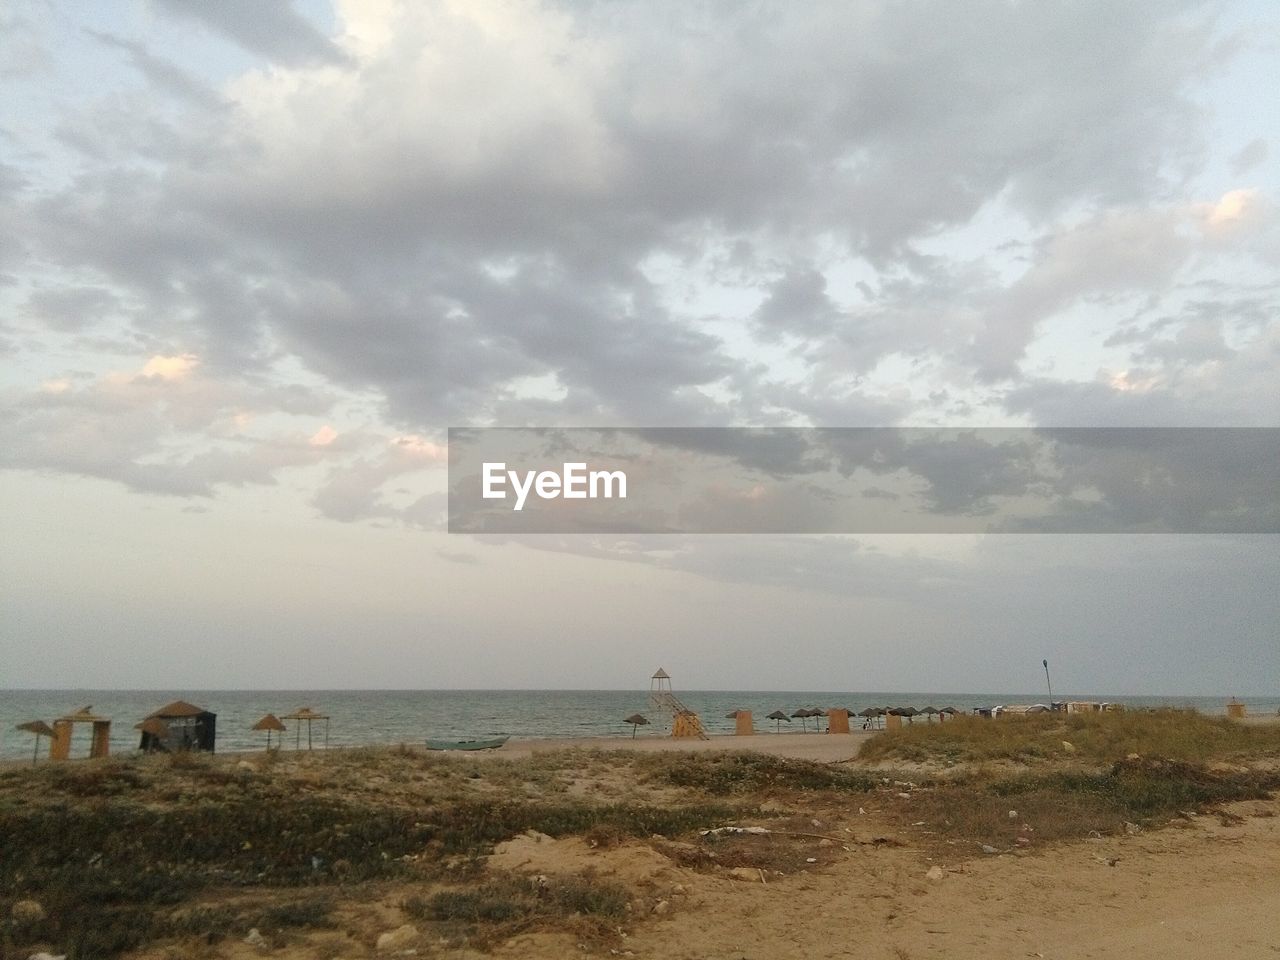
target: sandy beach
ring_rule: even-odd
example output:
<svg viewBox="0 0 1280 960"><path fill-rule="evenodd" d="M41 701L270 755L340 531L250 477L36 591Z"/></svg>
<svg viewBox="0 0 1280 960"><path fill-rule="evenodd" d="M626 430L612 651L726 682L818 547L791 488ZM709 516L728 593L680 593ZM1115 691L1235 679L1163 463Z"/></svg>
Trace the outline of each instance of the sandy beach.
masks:
<svg viewBox="0 0 1280 960"><path fill-rule="evenodd" d="M476 753L480 755L515 758L564 749L568 747L593 750L625 750L645 753L675 751L695 752L722 751L751 751L775 756L826 762L842 761L856 756L860 744L878 731L858 731L848 734L798 733L758 733L752 736L712 735L707 739L674 739L669 736L638 736L634 739L609 737L564 739L560 738L511 740L498 750Z"/></svg>
<svg viewBox="0 0 1280 960"><path fill-rule="evenodd" d="M1272 722L1241 723L1174 711L920 724L896 734L777 733L685 740L657 737L514 741L488 752L431 752L415 747L132 756L0 769L0 827L7 839L0 913L19 960L41 949L131 960L239 960L267 956L290 960L423 956L557 960L566 956L759 960L782 957L988 960L991 956L1157 960L1273 956L1280 941L1280 729Z"/></svg>

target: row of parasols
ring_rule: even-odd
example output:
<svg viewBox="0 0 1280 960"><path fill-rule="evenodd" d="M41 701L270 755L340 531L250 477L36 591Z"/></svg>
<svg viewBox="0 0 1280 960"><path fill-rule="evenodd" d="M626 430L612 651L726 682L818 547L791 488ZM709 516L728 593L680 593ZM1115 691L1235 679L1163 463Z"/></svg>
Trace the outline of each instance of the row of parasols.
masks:
<svg viewBox="0 0 1280 960"><path fill-rule="evenodd" d="M940 722L948 716L953 716L961 712L953 706L939 707L930 705L920 709L912 706L870 707L857 711L847 708L835 708L845 709L849 717L861 717L864 721L864 730L884 726L884 716L896 716L905 718L911 723L915 717L924 716L929 723L936 715ZM790 723L795 719L801 719L803 731L808 732L807 721L812 718L815 723L814 731L818 732L820 719L828 715L828 709L812 708L801 708L789 714L782 710L776 710L767 715L767 719L775 720L776 732L780 732L781 721ZM639 725L647 725L651 723L644 715L636 713L626 718L623 722L633 725L633 739ZM726 719L734 719L745 710L738 710L726 714Z"/></svg>
<svg viewBox="0 0 1280 960"><path fill-rule="evenodd" d="M930 723L935 716L941 720L961 712L952 705L940 708L931 705L920 709L912 706L870 707L857 711L847 708L835 708L845 709L849 717L861 717L864 721L864 728L869 729L878 726L883 726L885 716L896 716L906 718L910 723L916 716L925 716ZM818 720L828 715L829 710L816 708L802 708L788 715L785 711L777 710L767 715L767 719L773 719L778 730L782 721L790 722L794 719L801 719L803 728L807 731L807 721L811 718L815 720L815 732L818 728ZM728 714L731 718L737 714Z"/></svg>

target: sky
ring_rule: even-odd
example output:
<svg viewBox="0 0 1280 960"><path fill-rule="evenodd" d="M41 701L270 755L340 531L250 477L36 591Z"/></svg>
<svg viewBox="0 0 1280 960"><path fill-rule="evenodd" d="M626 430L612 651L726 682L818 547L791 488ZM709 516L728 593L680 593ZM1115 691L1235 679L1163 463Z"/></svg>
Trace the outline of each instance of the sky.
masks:
<svg viewBox="0 0 1280 960"><path fill-rule="evenodd" d="M1037 691L1046 658L1063 693L1274 696L1280 689L1280 543L1274 535L472 536L444 531L449 426L1280 427L1280 112L1275 108L1280 14L1270 2L628 2L142 0L108 5L16 0L0 12L0 688L643 688L659 663L686 689Z"/></svg>

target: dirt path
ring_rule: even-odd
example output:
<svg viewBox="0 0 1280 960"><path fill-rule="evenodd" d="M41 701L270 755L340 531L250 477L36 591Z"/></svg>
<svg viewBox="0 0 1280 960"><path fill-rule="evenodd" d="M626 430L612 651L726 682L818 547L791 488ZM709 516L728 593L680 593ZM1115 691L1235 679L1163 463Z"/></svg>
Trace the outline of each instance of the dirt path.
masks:
<svg viewBox="0 0 1280 960"><path fill-rule="evenodd" d="M1280 802L1237 804L1244 821L1227 827L1209 815L1158 832L1070 844L1024 856L1006 855L945 863L941 880L926 879L931 862L918 848L866 846L869 827L861 820L862 843L820 873L787 877L766 885L674 868L660 869L650 875L657 888L673 891L669 914L640 923L617 953L647 960L756 960L848 958L871 960L991 960L997 958L1176 960L1280 958ZM549 958L564 953L564 939L523 938L499 955ZM617 863L619 875L633 874L637 864Z"/></svg>

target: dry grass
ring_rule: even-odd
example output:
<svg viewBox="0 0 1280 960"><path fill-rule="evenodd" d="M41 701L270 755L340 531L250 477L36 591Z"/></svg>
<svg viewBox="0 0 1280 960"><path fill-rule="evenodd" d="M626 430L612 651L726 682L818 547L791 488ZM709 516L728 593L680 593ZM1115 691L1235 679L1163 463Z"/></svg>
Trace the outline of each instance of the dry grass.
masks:
<svg viewBox="0 0 1280 960"><path fill-rule="evenodd" d="M254 758L256 769L241 768L235 760L203 756L121 758L7 770L0 774L0 835L5 838L0 867L0 956L24 956L43 946L73 958L110 957L155 941L184 936L210 941L255 927L277 929L319 926L326 894L388 881L440 883L459 874L450 867L486 854L495 844L531 830L557 837L589 834L600 843L659 834L677 837L745 815L751 808L718 803L691 789L679 800L650 801L643 787L622 802L596 796L569 796L563 785L609 767L609 757L573 751L502 763L457 762L395 750L338 751L327 756ZM20 928L4 921L14 900L40 900L49 917ZM227 891L257 892L257 912L233 909L225 903Z"/></svg>
<svg viewBox="0 0 1280 960"><path fill-rule="evenodd" d="M44 948L76 960L113 956L157 941L173 941L178 953L257 927L275 945L326 927L387 888L419 892L404 908L429 926L422 936L460 937L477 946L522 929L561 929L588 937L616 928L626 891L587 875L535 889L512 877L488 873L484 859L495 844L532 830L555 837L578 836L600 849L644 841L696 870L743 866L792 874L840 856L841 846L801 837L699 837L700 828L755 821L779 827L844 816L862 805L901 821L903 830L973 851L979 842L1003 849L1030 835L1034 843L1122 830L1126 821L1155 825L1182 811L1262 795L1280 785L1277 774L1208 767L1203 761L1280 754L1280 729L1244 727L1182 713L990 721L964 719L873 739L868 752L876 758L1038 761L1016 775L970 772L950 780L907 784L845 764L821 764L750 753L637 753L569 750L519 759L442 758L392 749L349 750L309 756L256 756L250 768L226 757L129 757L0 771L0 958L23 957ZM41 901L49 917L21 928L7 919L14 900L29 898ZM1048 764L1062 738L1079 749L1068 764ZM1190 759L1110 761L1131 754Z"/></svg>
<svg viewBox="0 0 1280 960"><path fill-rule="evenodd" d="M1107 764L1133 754L1193 761L1226 760L1280 756L1280 725L1248 725L1183 710L1160 710L1070 714L1046 714L992 719L959 716L944 723L916 724L871 738L861 746L859 761L954 762L1006 761L1033 764L1052 760Z"/></svg>
<svg viewBox="0 0 1280 960"><path fill-rule="evenodd" d="M519 933L542 929L571 929L580 936L589 939L603 939L613 932L626 913L630 896L626 888L615 882L604 880L588 872L574 876L554 877L530 877L507 873L487 875L480 883L441 890L428 897L413 896L400 905L405 914L415 921L432 923L436 932L452 940L464 939L470 945L484 948Z"/></svg>
<svg viewBox="0 0 1280 960"><path fill-rule="evenodd" d="M1011 776L971 775L910 792L910 798L890 807L900 822L920 828L921 835L967 845L967 853L982 845L1003 849L1032 848L1059 841L1124 833L1127 823L1139 828L1159 826L1189 811L1206 812L1225 802L1265 798L1280 785L1280 773L1239 770L1213 770L1200 763L1138 758L1122 760L1103 772L1072 771L1026 772Z"/></svg>

